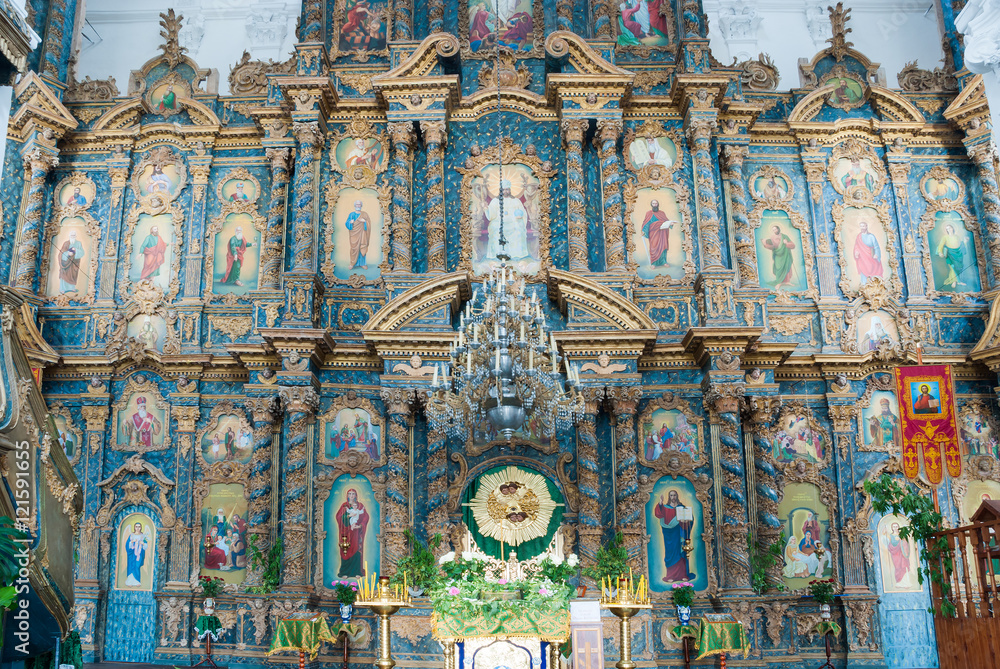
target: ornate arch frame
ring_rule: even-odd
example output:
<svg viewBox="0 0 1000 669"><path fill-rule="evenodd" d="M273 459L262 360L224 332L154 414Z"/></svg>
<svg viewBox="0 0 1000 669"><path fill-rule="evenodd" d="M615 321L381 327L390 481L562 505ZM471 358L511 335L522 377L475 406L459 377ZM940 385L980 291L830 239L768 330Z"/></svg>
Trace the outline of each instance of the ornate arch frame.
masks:
<svg viewBox="0 0 1000 669"><path fill-rule="evenodd" d="M162 395L156 382L144 377L140 381L131 376L126 379L125 387L120 391L118 399L113 403L112 420L113 437L111 445L112 450L141 453L171 449L170 424L172 418L170 405L166 398ZM133 451L120 447L117 441L118 435L118 429L120 413L126 409L131 396L134 392L142 392L151 395L157 408L166 410L163 428L165 432L163 446L157 449Z"/></svg>
<svg viewBox="0 0 1000 669"><path fill-rule="evenodd" d="M47 298L58 307L68 307L73 302L89 305L93 304L96 298L96 279L102 234L100 223L87 211L93 203L93 199L85 205L61 205L58 200L59 194L65 186L87 185L96 194L96 185L86 174L75 172L62 179L54 189L55 203L50 222L46 227L44 247L40 272L41 293L46 294L50 268L53 263L53 257L59 252L52 246L55 238L61 230L65 221L71 218L78 218L84 221L87 233L92 243L87 284L87 296L82 300L73 300L65 294Z"/></svg>
<svg viewBox="0 0 1000 669"><path fill-rule="evenodd" d="M345 394L334 397L328 409L318 417L318 423L320 447L317 454L319 463L333 467L337 475L347 474L353 477L359 474L365 474L387 464L387 430L386 421L381 410L368 398L358 396L352 389ZM345 409L361 409L367 411L371 417L373 425L377 425L381 431L381 442L379 446L379 458L376 462L367 453L359 451L347 451L332 460L326 456L323 441L327 424L334 422L339 412Z"/></svg>
<svg viewBox="0 0 1000 669"><path fill-rule="evenodd" d="M872 198L852 201L838 201L833 204L832 215L834 222L834 235L838 250L838 263L841 271L840 286L842 292L849 298L855 297L861 292L860 288L850 289L847 277L847 250L843 236L843 228L845 224L844 215L845 210L849 208L874 210L885 232L887 241L884 253L888 256L889 266L892 271L892 275L887 284L890 291L899 295L902 291L898 258L896 234L893 228L893 220L889 210L889 205L887 201L876 201Z"/></svg>
<svg viewBox="0 0 1000 669"><path fill-rule="evenodd" d="M888 181L886 169L883 162L874 151L869 143L858 137L850 136L832 148L827 168L827 177L834 190L843 197L845 202L872 202L884 189ZM845 158L850 160L857 159L869 159L876 174L876 183L871 193L865 187L853 187L847 190L834 176L834 171L840 160Z"/></svg>
<svg viewBox="0 0 1000 669"><path fill-rule="evenodd" d="M227 300L231 294L219 296L213 292L216 237L220 234L228 216L234 214L246 214L252 218L254 229L261 233L258 266L263 265L264 255L263 245L268 220L259 213L256 203L261 193L259 180L242 166L226 173L219 182L216 191L217 198L222 204L219 214L212 219L205 232L205 248L203 265L204 281L203 299L207 303L215 301L236 301L231 298ZM249 181L254 184L256 194L254 198L245 202L227 202L223 199L222 190L225 184L234 179ZM233 296L238 299L248 296Z"/></svg>
<svg viewBox="0 0 1000 669"><path fill-rule="evenodd" d="M828 440L830 447L827 452L828 460L827 465L819 465L800 460L782 466L785 484L794 483L807 483L816 486L819 492L819 502L825 506L827 510L829 521L828 531L831 556L831 566L834 579L842 590L843 586L840 571L840 539L837 519L838 503L837 486L821 473L821 467L829 466L829 457L834 445Z"/></svg>
<svg viewBox="0 0 1000 669"><path fill-rule="evenodd" d="M635 258L636 250L632 227L632 216L635 210L640 190L649 189L655 191L670 190L674 192L681 214L684 219L682 227L684 234L682 248L686 256L683 267L685 275L677 281L666 275L660 274L648 280L637 275L638 263L630 262L629 265L635 276L637 283L656 286L681 285L693 285L698 270L695 258L693 222L690 193L684 183L673 180L673 168L668 169L658 165L645 165L636 174L636 179L625 184L622 194L625 205L624 219L626 223L627 233L626 247L629 258Z"/></svg>
<svg viewBox="0 0 1000 669"><path fill-rule="evenodd" d="M957 295L963 296L982 297L983 287L988 285L986 274L986 261L979 229L975 219L964 205L965 186L959 178L944 167L939 165L930 170L920 179L919 190L927 202L927 208L920 220L918 232L921 236L924 243L922 259L926 282L926 295L932 299ZM933 286L933 270L932 257L933 251L930 244L930 233L936 225L936 215L940 212L956 213L959 217L966 231L972 236L980 282L980 291L948 292L936 290ZM931 179L953 179L958 185L960 194L953 200L934 200L926 194L925 183Z"/></svg>
<svg viewBox="0 0 1000 669"><path fill-rule="evenodd" d="M693 472L696 468L708 466L708 455L710 448L706 449L707 444L705 438L704 419L693 410L689 402L673 392L667 392L662 396L650 400L637 419L638 457L640 464L654 470L660 474L689 469ZM658 460L647 461L642 442L642 426L651 420L654 412L659 409L668 410L677 410L684 414L690 425L694 426L700 457L697 461L688 453L674 451L664 454Z"/></svg>
<svg viewBox="0 0 1000 669"><path fill-rule="evenodd" d="M668 172L668 176L672 178L673 172L681 166L685 160L683 139L675 129L667 130L662 121L648 120L636 128L630 128L626 131L623 141L622 156L625 169L637 175L645 166L638 171L632 169L629 158L631 145L638 138L648 139L660 137L667 137L674 143L677 153L676 157L671 166L667 167L658 164L659 169Z"/></svg>
<svg viewBox="0 0 1000 669"><path fill-rule="evenodd" d="M326 586L323 576L324 566L323 548L327 533L325 527L325 505L331 494L333 485L342 476L348 476L352 479L357 478L359 474L349 474L343 471L337 470L330 472L322 472L314 478L314 541L315 560L314 579L314 586L321 597L333 597L334 591ZM365 474L360 474L371 486L375 498L379 505L379 516L377 526L380 530L384 528L385 509L387 502L386 483L380 482ZM379 552L380 564L375 567L380 571L387 563L387 552L384 547ZM383 533L376 533L376 539L381 545Z"/></svg>
<svg viewBox="0 0 1000 669"><path fill-rule="evenodd" d="M97 527L108 529L110 521L122 507L131 504L144 504L157 512L162 528L167 529L173 528L177 520L175 511L168 501L168 494L174 490L176 484L164 475L161 470L142 459L141 454L135 454L129 458L106 479L97 484L103 492L104 501L96 514ZM134 477L144 472L148 473L159 485L158 504L149 499L148 494L149 486L137 478L126 481L123 487L123 500L116 501L117 496L113 488L130 474Z"/></svg>
<svg viewBox="0 0 1000 669"><path fill-rule="evenodd" d="M243 494L249 510L250 497L249 482L246 475L249 470L249 465L239 465L235 463L224 461L202 470L202 475L195 483L192 493L193 507L192 537L195 541L191 555L191 572L190 581L192 588L197 585L201 567L201 552L204 535L204 528L202 524L202 508L209 493L212 485L221 484L241 485L243 489ZM248 564L244 576L244 581L238 585L226 584L226 590L232 590L246 587L246 577L249 573L250 569Z"/></svg>
<svg viewBox="0 0 1000 669"><path fill-rule="evenodd" d="M794 400L783 402L777 417L767 431L767 437L769 445L767 456L773 465L787 476L789 470L795 468L799 462L809 465L817 465L818 469L829 467L831 462L833 449L836 445L825 425L815 417L812 407L801 401ZM804 414L808 416L808 424L811 431L818 432L824 441L825 447L824 460L820 463L810 463L803 459L799 458L789 462L780 462L774 457L773 444L786 416L793 413Z"/></svg>
<svg viewBox="0 0 1000 669"><path fill-rule="evenodd" d="M80 454L87 447L83 442L84 431L76 426L69 408L65 406L60 402L56 402L48 407L49 414L53 416L58 416L63 418L66 422L66 429L73 434L77 446L74 455L68 460L72 464L76 464L80 459Z"/></svg>
<svg viewBox="0 0 1000 669"><path fill-rule="evenodd" d="M702 504L702 541L705 548L708 585L701 593L712 595L718 591L718 574L715 568L714 541L710 540L715 536L713 509L711 497L712 481L705 473L698 474L695 470L693 461L689 457L681 459L680 455L668 459L668 466L658 470L658 474L655 478L640 476L639 493L643 498L643 521L645 521L645 508L651 499L652 491L657 483L666 478L674 479L684 478L694 487L696 499ZM649 576L649 536L650 528L646 528L647 535L646 548L640 554L644 563L642 566L648 580ZM657 593L650 591L651 599L664 603L670 601L671 593Z"/></svg>
<svg viewBox="0 0 1000 669"><path fill-rule="evenodd" d="M346 0L336 0L332 18L332 39L330 43L330 53L329 57L331 62L340 57L350 55L351 59L360 63L366 63L373 57L386 59L389 55L389 44L393 34L395 13L392 0L386 2L385 24L386 28L386 48L379 50L359 50L339 51L339 44L346 11Z"/></svg>
<svg viewBox="0 0 1000 669"><path fill-rule="evenodd" d="M391 270L390 262L391 240L391 215L392 189L389 184L378 185L378 180L375 172L364 166L358 166L344 173L339 181L332 180L327 184L325 196L326 209L323 216L324 230L322 237L324 261L320 268L327 282L332 285L348 285L354 288L365 286L381 286L384 280L383 276ZM379 266L380 275L370 280L359 274L351 274L348 279L341 279L335 275L336 264L333 258L335 246L335 229L334 212L342 190L350 188L358 190L370 189L376 192L383 217L381 250L382 260Z"/></svg>
<svg viewBox="0 0 1000 669"><path fill-rule="evenodd" d="M461 256L458 269L467 271L474 276L474 280L483 280L486 274L473 275L473 256L471 208L471 189L473 180L479 176L482 169L492 164L512 165L516 163L528 167L539 181L539 208L541 215L538 232L540 269L536 275L526 275L527 281L544 282L548 269L552 267L550 252L550 182L557 172L547 161L543 161L536 155L529 155L509 137L503 137L500 152L493 144L477 155L469 155L463 166L455 168L462 176L460 191L460 198L462 210L461 227Z"/></svg>
<svg viewBox="0 0 1000 669"><path fill-rule="evenodd" d="M225 400L214 406L210 412L208 422L196 434L194 447L196 451L196 457L203 473L207 474L222 469L218 466L227 462L225 461L209 463L205 460L202 451L202 443L206 435L213 430L217 429L222 418L227 415L235 415L240 419L240 428L253 434L253 427L244 410L237 408L230 400ZM243 464L230 461L227 463L233 466L234 470L249 469L249 464Z"/></svg>
<svg viewBox="0 0 1000 669"><path fill-rule="evenodd" d="M865 391L851 408L856 408L857 430L857 451L862 452L883 452L893 454L889 448L873 448L866 446L864 438L864 427L862 417L864 409L870 408L874 391L886 391L895 393L895 385L891 375L885 375L873 374L867 378Z"/></svg>
<svg viewBox="0 0 1000 669"><path fill-rule="evenodd" d="M886 311L894 318L900 341L890 346L880 346L874 353L875 358L883 361L904 358L906 351L915 344L910 326L910 313L900 305L895 296L890 293L886 284L876 278L860 289L860 293L844 313L844 323L848 326L840 338L841 351L855 355L861 354L858 344L858 320L866 313L873 311Z"/></svg>
<svg viewBox="0 0 1000 669"><path fill-rule="evenodd" d="M373 171L377 175L382 174L388 169L391 158L391 145L388 133L379 131L378 127L372 123L371 119L359 116L352 119L342 131L332 134L329 142L331 154L330 169L335 172L343 174L355 172L355 168L342 168L336 158L335 154L340 143L346 139L375 139L382 145L383 154L386 158L380 166Z"/></svg>
<svg viewBox="0 0 1000 669"><path fill-rule="evenodd" d="M856 102L852 103L848 102L840 103L835 103L832 99L832 93L827 96L826 100L826 104L832 107L840 109L844 111L850 111L862 107L867 103L871 93L871 86L856 73L849 72L843 64L837 64L825 76L825 78L836 77L853 80L861 86L862 90L862 97ZM828 84L825 88L832 86L832 84Z"/></svg>
<svg viewBox="0 0 1000 669"><path fill-rule="evenodd" d="M807 281L807 288L803 291L772 290L771 293L785 293L815 299L820 297L815 277L814 256L812 241L813 235L811 226L808 220L790 206L794 196L794 185L790 177L782 171L771 165L766 165L749 176L748 189L756 203L749 215L751 232L754 236L763 223L763 215L765 211L781 211L787 215L792 226L800 232L801 248ZM757 179L775 177L783 179L787 186L787 192L784 198L758 195L753 186ZM753 242L755 267L757 265L756 238Z"/></svg>

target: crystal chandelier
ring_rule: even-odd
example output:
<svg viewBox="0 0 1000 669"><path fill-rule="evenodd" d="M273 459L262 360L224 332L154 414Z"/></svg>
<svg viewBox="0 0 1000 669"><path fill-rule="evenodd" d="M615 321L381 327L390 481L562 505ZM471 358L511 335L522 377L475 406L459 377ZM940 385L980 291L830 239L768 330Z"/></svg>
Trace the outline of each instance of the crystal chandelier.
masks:
<svg viewBox="0 0 1000 669"><path fill-rule="evenodd" d="M494 71L497 82L497 140L499 167L499 265L490 272L483 285L482 296L477 288L459 318L458 338L450 346L450 361L448 369L439 364L435 369L426 410L430 426L448 436L465 438L470 430L491 430L508 440L527 424L535 435L553 438L558 430L569 429L582 415L585 408L576 367L565 363L565 381L560 368L563 359L558 353L554 335L547 331L546 321L536 292L526 296L526 279L508 261L504 223L505 184L501 143L502 125L499 46Z"/></svg>

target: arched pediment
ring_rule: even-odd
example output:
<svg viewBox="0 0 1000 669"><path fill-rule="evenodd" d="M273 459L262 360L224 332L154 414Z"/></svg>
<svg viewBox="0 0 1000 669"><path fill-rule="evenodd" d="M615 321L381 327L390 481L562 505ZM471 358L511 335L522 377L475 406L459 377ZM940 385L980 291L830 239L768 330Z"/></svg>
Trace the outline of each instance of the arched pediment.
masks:
<svg viewBox="0 0 1000 669"><path fill-rule="evenodd" d="M451 307L453 312L459 308L462 301L472 296L467 272L456 272L435 277L410 289L388 302L385 306L372 316L362 329L365 339L371 339L383 334L415 329L423 331L430 329L451 329L450 322L445 323L440 314L443 307ZM437 328L433 328L430 321L437 319L441 322Z"/></svg>
<svg viewBox="0 0 1000 669"><path fill-rule="evenodd" d="M588 323L588 329L600 329L626 331L643 330L657 331L657 327L650 317L636 305L609 288L589 279L562 270L550 270L549 275L548 290L550 298L558 304L561 311L565 314L571 305L596 317L593 322Z"/></svg>
<svg viewBox="0 0 1000 669"><path fill-rule="evenodd" d="M151 112L143 98L133 98L122 102L109 110L93 125L92 132L104 130L124 130L140 123L143 115ZM193 124L197 126L218 127L222 125L220 120L213 110L199 101L189 98L183 98L183 104Z"/></svg>

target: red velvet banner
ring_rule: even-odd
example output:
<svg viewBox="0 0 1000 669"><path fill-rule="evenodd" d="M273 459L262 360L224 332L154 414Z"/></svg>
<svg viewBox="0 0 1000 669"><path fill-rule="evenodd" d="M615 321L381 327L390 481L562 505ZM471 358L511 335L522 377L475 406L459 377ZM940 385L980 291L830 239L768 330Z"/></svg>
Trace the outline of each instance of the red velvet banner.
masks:
<svg viewBox="0 0 1000 669"><path fill-rule="evenodd" d="M901 426L903 449L903 466L905 475L912 479L919 476L922 453L923 470L928 481L935 486L941 483L945 467L951 477L961 476L961 456L955 418L954 390L951 367L946 365L924 366L900 367L895 370L896 389L901 409Z"/></svg>

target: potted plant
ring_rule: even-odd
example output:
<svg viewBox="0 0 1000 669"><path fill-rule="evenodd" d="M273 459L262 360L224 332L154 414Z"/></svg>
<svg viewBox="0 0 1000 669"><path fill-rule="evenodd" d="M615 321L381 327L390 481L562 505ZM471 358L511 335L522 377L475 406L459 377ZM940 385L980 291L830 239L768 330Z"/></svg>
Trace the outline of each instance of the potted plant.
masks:
<svg viewBox="0 0 1000 669"><path fill-rule="evenodd" d="M692 583L688 582L681 582L672 584L672 601L676 608L679 621L682 625L686 625L690 623L691 613L691 605L693 602L695 591Z"/></svg>
<svg viewBox="0 0 1000 669"><path fill-rule="evenodd" d="M442 540L442 534L435 534L425 545L419 540L411 529L406 529L404 535L410 547L410 553L402 557L397 561L395 574L390 579L391 584L403 587L405 583L410 595L414 597L420 596L434 584L439 574L437 562L433 550L439 546Z"/></svg>
<svg viewBox="0 0 1000 669"><path fill-rule="evenodd" d="M215 597L222 592L225 584L222 578L216 577L199 576L199 580L205 597L203 608L205 615L213 615L215 608Z"/></svg>
<svg viewBox="0 0 1000 669"><path fill-rule="evenodd" d="M833 601L834 597L834 579L814 579L810 581L809 587L810 593L815 600L820 604L821 617L825 620L831 619L831 612L830 605Z"/></svg>
<svg viewBox="0 0 1000 669"><path fill-rule="evenodd" d="M357 598L358 592L358 585L354 582L339 580L335 580L331 583L335 590L335 595L339 603L340 612L340 616L343 623L349 623L353 614L353 606Z"/></svg>
<svg viewBox="0 0 1000 669"><path fill-rule="evenodd" d="M624 538L621 532L616 532L612 540L600 548L594 555L594 564L583 571L583 575L602 585L607 578L613 596L616 589L618 579L627 574L629 570L628 561L628 552L624 545Z"/></svg>

